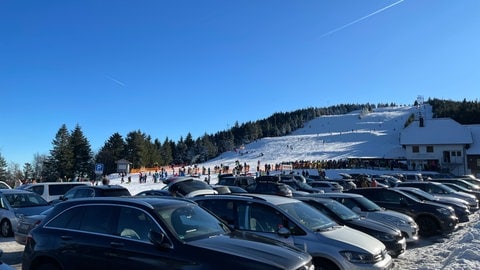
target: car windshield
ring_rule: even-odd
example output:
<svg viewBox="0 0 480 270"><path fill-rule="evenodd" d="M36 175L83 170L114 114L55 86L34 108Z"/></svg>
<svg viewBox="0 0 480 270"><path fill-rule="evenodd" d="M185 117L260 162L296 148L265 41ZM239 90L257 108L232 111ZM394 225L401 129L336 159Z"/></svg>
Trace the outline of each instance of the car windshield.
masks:
<svg viewBox="0 0 480 270"><path fill-rule="evenodd" d="M183 203L165 205L159 206L160 205L155 206L155 210L163 221L170 226L172 232L179 238L185 241L191 241L210 237L216 235L224 234L230 232L227 226L225 225L218 219L197 205L192 203L187 204Z"/></svg>
<svg viewBox="0 0 480 270"><path fill-rule="evenodd" d="M416 196L414 197L416 197L423 200L424 199L431 201L437 200L437 198L431 194L420 189L415 190L410 192L407 192Z"/></svg>
<svg viewBox="0 0 480 270"><path fill-rule="evenodd" d="M323 205L329 209L334 213L341 219L345 221L350 220L358 219L361 217L360 216L347 207L337 201L331 200L332 201L322 203Z"/></svg>
<svg viewBox="0 0 480 270"><path fill-rule="evenodd" d="M440 187L444 192L444 194L451 194L456 193L456 190L453 189L446 185L439 185Z"/></svg>
<svg viewBox="0 0 480 270"><path fill-rule="evenodd" d="M382 208L378 205L372 201L364 197L360 197L355 199L355 201L361 206L362 210L370 212L378 211L382 211Z"/></svg>
<svg viewBox="0 0 480 270"><path fill-rule="evenodd" d="M297 222L303 225L309 229L313 231L318 231L327 230L338 224L315 208L302 202L292 202L278 205L278 207L291 216Z"/></svg>
<svg viewBox="0 0 480 270"><path fill-rule="evenodd" d="M5 196L10 205L15 208L31 207L40 206L44 206L48 205L48 202L36 193L13 193L11 194L5 194Z"/></svg>

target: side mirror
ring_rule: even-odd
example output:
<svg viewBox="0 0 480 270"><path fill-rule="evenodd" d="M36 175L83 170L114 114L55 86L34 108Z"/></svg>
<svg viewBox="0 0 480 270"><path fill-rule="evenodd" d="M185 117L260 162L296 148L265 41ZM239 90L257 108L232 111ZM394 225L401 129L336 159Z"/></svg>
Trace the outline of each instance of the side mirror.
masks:
<svg viewBox="0 0 480 270"><path fill-rule="evenodd" d="M290 230L284 227L282 227L277 231L278 235L283 237L288 238L291 234Z"/></svg>
<svg viewBox="0 0 480 270"><path fill-rule="evenodd" d="M148 237L149 239L154 245L155 246L160 249L172 249L172 245L171 244L168 240L163 233L150 230L149 234L148 232Z"/></svg>

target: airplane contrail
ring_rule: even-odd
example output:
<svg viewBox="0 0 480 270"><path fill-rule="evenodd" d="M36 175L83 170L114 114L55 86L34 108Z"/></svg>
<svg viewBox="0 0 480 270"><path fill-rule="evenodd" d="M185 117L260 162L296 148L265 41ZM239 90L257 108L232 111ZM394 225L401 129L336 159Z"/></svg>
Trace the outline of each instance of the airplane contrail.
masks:
<svg viewBox="0 0 480 270"><path fill-rule="evenodd" d="M320 36L320 38L330 35L343 29L357 23L362 21L368 18L384 11L399 4L406 0L401 0L382 8L367 15L358 19L344 25L334 29Z"/></svg>
<svg viewBox="0 0 480 270"><path fill-rule="evenodd" d="M106 76L107 78L116 83L122 86L126 86L125 83L122 82L111 77L107 75Z"/></svg>

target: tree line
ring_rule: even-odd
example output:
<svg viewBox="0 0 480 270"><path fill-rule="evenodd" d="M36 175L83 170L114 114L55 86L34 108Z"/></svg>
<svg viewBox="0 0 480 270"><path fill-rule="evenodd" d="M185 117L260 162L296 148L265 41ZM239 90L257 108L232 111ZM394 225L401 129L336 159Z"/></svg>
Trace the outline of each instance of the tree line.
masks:
<svg viewBox="0 0 480 270"><path fill-rule="evenodd" d="M52 142L53 147L48 155L35 155L32 163L25 163L22 170L17 163L8 167L4 158L0 155L0 180L12 183L16 179L39 179L43 181L68 181L94 178L94 163L104 163L104 174L116 173L116 161L123 159L128 160L133 168L175 165L191 165L205 162L225 152L230 151L261 138L284 136L299 128L303 127L305 123L319 116L344 114L357 110L370 111L376 108L394 106L398 106L394 103L381 103L375 104L366 104L343 104L322 108L311 107L290 112L278 112L265 119L243 123L236 122L232 128L212 134L206 134L195 139L190 133L175 142L167 137L163 142L139 130L129 132L124 138L121 134L115 133L111 135L97 153L93 153L89 141L83 134L81 127L77 124L73 130L69 131L65 124L61 126ZM480 108L478 102L458 102L432 99L426 101L432 105L435 117L450 117L463 124L471 124L480 122L474 115L480 113Z"/></svg>

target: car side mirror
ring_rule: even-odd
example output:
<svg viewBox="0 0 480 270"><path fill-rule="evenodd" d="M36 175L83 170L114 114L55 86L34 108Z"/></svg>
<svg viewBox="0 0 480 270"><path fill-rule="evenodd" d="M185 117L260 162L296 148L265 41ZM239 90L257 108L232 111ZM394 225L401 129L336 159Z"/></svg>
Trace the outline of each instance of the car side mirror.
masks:
<svg viewBox="0 0 480 270"><path fill-rule="evenodd" d="M281 227L277 232L279 236L281 236L287 238L291 235L291 233L289 229L284 227Z"/></svg>
<svg viewBox="0 0 480 270"><path fill-rule="evenodd" d="M155 246L160 249L172 249L172 245L171 244L165 236L164 233L153 231L155 230L150 230L149 234L148 232L148 237L149 239L154 245Z"/></svg>

